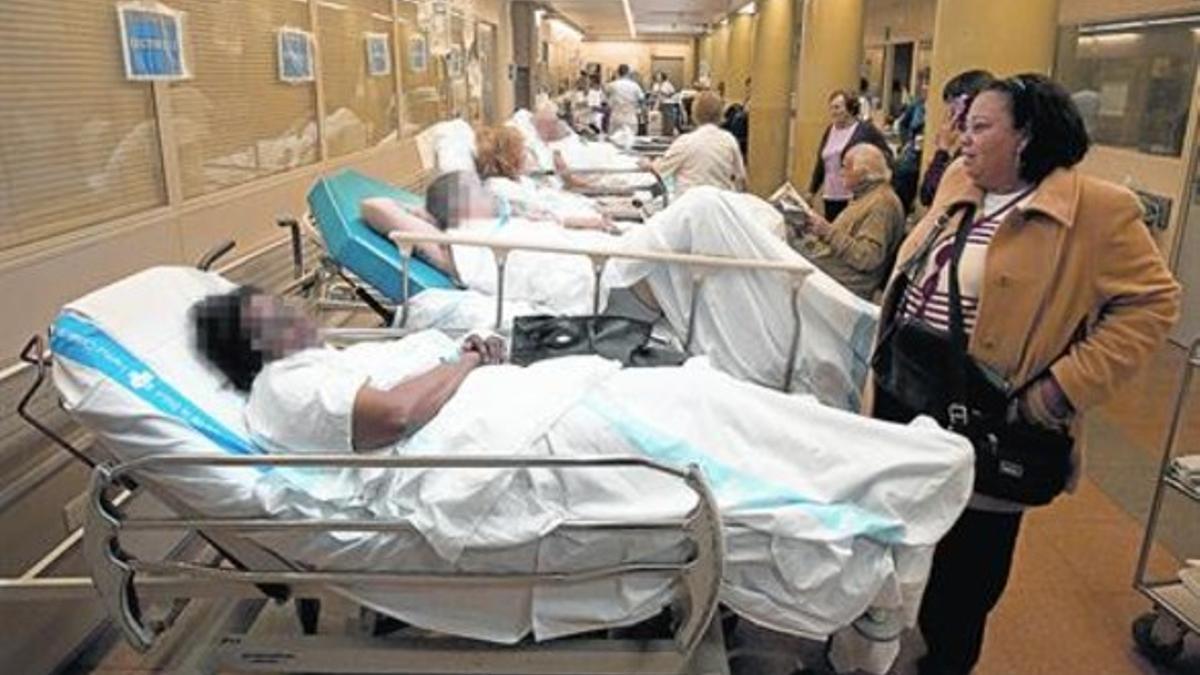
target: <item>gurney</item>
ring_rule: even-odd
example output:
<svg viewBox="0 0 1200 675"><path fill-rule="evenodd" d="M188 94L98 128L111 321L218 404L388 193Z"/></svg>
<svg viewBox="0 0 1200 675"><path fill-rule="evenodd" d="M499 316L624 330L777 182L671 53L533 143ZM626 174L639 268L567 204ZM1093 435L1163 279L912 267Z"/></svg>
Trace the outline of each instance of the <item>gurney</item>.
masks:
<svg viewBox="0 0 1200 675"><path fill-rule="evenodd" d="M644 275L661 289L666 311L665 333L680 346L708 350L713 340L742 328L722 326L723 319L706 312L702 302L709 293L728 303L744 305L748 297L739 293L761 293L764 286L731 288L721 277L729 272L775 272L780 279L767 285L785 295L768 307L755 308L754 325L763 325L767 341L739 351L719 365L738 376L770 386L790 388L797 372L807 386L801 390L815 393L825 403L856 411L876 320L877 308L855 297L769 236L756 236L757 244L736 237L751 255L745 259L668 253L672 242L653 241L645 227L634 232L637 247L619 246L612 238L585 246L570 242L538 243L462 232L399 237L402 251L385 251L385 239L361 222L345 224L338 221L357 211L357 194L353 188L341 194L339 181L323 180L322 199L331 196L338 209L310 199L318 229L347 229L355 233L344 248L329 253L338 264L355 272L369 268L358 259L371 256L371 271L389 277L387 301L398 326L413 330L433 327L454 333L490 326L504 332L512 315L598 313L602 308L604 275L619 271L608 286L630 286ZM508 269L514 264L525 265L523 255L536 252L557 253L579 260L580 275L593 281L570 282L565 289L550 288L550 294L512 294L519 302L509 302L509 285L531 275L526 271ZM407 270L426 272L432 268L410 253L413 244L422 241L460 245L455 255L471 255L471 284L478 290L453 290L448 279L434 287ZM725 203L729 198L704 188L685 198L697 209L710 213L715 207L747 218L746 205ZM636 262L670 268L669 274L634 269ZM811 325L802 349L802 323ZM815 280L807 294L801 293L809 278ZM546 274L535 274L539 284L546 284ZM765 215L778 217L764 202ZM357 179L343 174L355 188ZM543 256L540 264L554 264ZM387 267L373 267L382 261Z"/></svg>
<svg viewBox="0 0 1200 675"><path fill-rule="evenodd" d="M513 673L725 673L719 625L713 621L722 560L721 533L711 495L698 473L632 457L589 458L266 456L245 439L236 395L219 387L196 386L189 375L211 382L201 363L171 347L186 341L189 301L231 287L221 277L177 268L153 268L69 305L51 330L52 357L39 339L31 340L23 356L38 368L27 402L52 372L64 403L99 440L106 452L93 458L29 416L23 401L20 413L76 457L97 466L89 493L83 541L91 578L38 578L47 565L0 583L0 599L13 600L100 595L112 618L132 645L142 651L152 648L181 614L180 598L220 598L228 602L229 632L200 632L213 640L193 645L200 653L186 658L186 672L216 672L228 669L278 672ZM550 468L570 472L622 467L662 473L695 491L696 500L677 517L633 522L563 522L538 543L596 541L598 563L551 569L528 558L539 547L508 547L464 552L455 565L429 565L430 552L398 544L420 538L407 523L329 510L299 487L329 476L335 470L413 470L419 467L465 472L487 468ZM446 636L372 638L368 635L317 634L318 598L356 597L370 588L422 597L433 593L466 611L485 612L499 601L508 605L528 588L636 583L643 577L670 578L677 630L648 639L584 640L500 647ZM339 546L356 535L392 541L389 551L406 558L386 570L314 569L270 546L276 538L295 533L315 548ZM123 545L124 539L162 530L188 534L178 551L208 550L204 557L144 560ZM267 599L295 601L305 636L258 635L249 631ZM621 541L635 551L639 540L651 541L643 550L659 550L664 536L683 548L672 558L603 563L605 542ZM179 517L132 518L121 511L130 489L149 491ZM265 520L263 494L289 505L288 517ZM597 626L633 624L649 610L636 611L616 621L600 616ZM152 610L167 600L165 615ZM133 352L146 352L153 366Z"/></svg>
<svg viewBox="0 0 1200 675"><path fill-rule="evenodd" d="M537 160L529 175L559 188L564 188L556 173L553 157L556 152L561 154L572 174L587 181L586 185L566 188L572 192L592 197L625 197L646 213L657 211L669 204L670 192L667 184L656 171L639 166L637 156L629 154L612 143L586 140L576 135L551 143L542 141L533 125L531 114L525 110L518 110L506 123L521 132L529 151ZM435 171L441 173L452 171L474 171L475 138L473 129L463 120L452 120L435 124L426 132Z"/></svg>
<svg viewBox="0 0 1200 675"><path fill-rule="evenodd" d="M637 507L641 513L655 514L648 523L620 523L610 517L578 523L562 520L550 532L567 531L568 560L588 562L580 574L558 568L553 536L538 540L539 564L555 570L545 578L504 568L498 584L550 584L532 605L542 638L643 619L692 586L686 577L674 584L662 576L684 569L699 575L720 568L720 559L702 554L722 550L710 527L721 520L712 511L713 498L726 501L735 520L727 526L738 548L724 574L723 599L750 619L787 632L823 637L861 612L866 601L886 588L896 611L913 612L931 548L964 505L970 490L970 450L962 440L928 425L908 427L861 420L866 436L893 448L875 457L878 465L831 493L798 467L793 488L773 486L677 442L653 441L660 435L628 418L603 445L620 440L638 451L629 456L507 457L262 457L244 437L232 392L202 384L203 367L173 346L190 299L229 287L217 276L155 268L69 305L53 330L55 380L68 408L108 446L119 462L97 472L91 496L87 544L94 577L116 619L136 646L149 646L161 627L142 621L140 599L179 592L262 596L266 587L304 593L334 584L346 595L420 625L504 642L512 637L503 618L478 626L480 601L505 615L526 606L499 592L497 603L484 603L491 575L478 572L487 562L514 563L482 552L472 559L469 541L421 528L421 520L410 521L438 555L460 553L452 569L329 570L314 566L313 552L331 543L343 551L348 531L367 531L374 542L406 531L403 526L326 508L343 484L294 469L432 467L469 470L477 467L539 469L641 467L686 480L692 499ZM250 535L249 548L277 567L264 569L234 553L245 570L137 560L120 547L120 531L193 528L224 546L227 534ZM240 633L225 638L219 655L244 668L272 653L258 668L324 669L327 663L365 671L349 653L364 648L370 663L381 664L384 656L363 640L262 641ZM624 672L615 666L571 661L558 652L544 669L527 664L543 649L530 647L522 670L476 645L463 658L477 662L473 670L432 667L429 654L457 653L453 642L412 657L397 653L394 672ZM596 417L607 418L636 392L661 401L651 375L644 371L608 381L557 423L548 439L555 446ZM627 672L679 672L699 638L681 629L706 625L697 596L683 599L676 643L634 646L636 654L615 651ZM183 519L123 524L105 494L129 475L184 502ZM588 618L570 600L571 583L595 591L598 576L628 575L656 580L621 584L616 609ZM783 534L794 526L853 546L828 550L841 561L823 560L816 578L803 562L820 540ZM684 376L726 388L733 407L746 395L760 401L765 392L702 369L683 369ZM646 547L624 538L615 550L642 553L598 575L626 524L631 533L652 534ZM819 439L852 421L843 414L820 412L808 440ZM398 584L418 598L397 609L394 596L370 595L362 586ZM381 549L357 542L343 558L316 555L323 562L362 562ZM264 517L262 494L286 495L287 510ZM281 539L284 532L324 533L315 545L288 544ZM455 598L471 597L471 618L439 615L455 607ZM455 434L463 417L455 413L432 432ZM264 469L258 476L233 478L231 468L253 464ZM808 614L847 594L831 617ZM914 500L883 507L872 500L910 494ZM444 561L419 546L412 557L425 563ZM680 488L659 482L649 495L680 494ZM710 493L692 462L718 483L718 493ZM868 495L866 511L836 499ZM831 478L846 470L814 456ZM521 551L520 537L491 553ZM779 399L781 417L787 420L796 406ZM47 363L39 347L32 350L44 378ZM680 531L700 538L681 548ZM464 595L453 595L454 581L468 584ZM821 590L803 591L813 579L823 579ZM860 480L891 475L876 487ZM477 407L477 401L464 401L458 413ZM599 484L621 485L610 473ZM441 588L444 602L427 600ZM129 307L131 296L150 306ZM478 635L479 630L500 631L501 636ZM280 522L301 516L306 524Z"/></svg>

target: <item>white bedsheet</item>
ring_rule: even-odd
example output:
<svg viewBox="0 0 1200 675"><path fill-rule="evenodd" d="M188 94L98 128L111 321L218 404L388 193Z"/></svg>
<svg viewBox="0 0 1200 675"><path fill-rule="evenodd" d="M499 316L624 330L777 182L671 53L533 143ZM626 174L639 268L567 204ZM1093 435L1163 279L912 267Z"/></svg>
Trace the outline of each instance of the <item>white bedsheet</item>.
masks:
<svg viewBox="0 0 1200 675"><path fill-rule="evenodd" d="M692 353L706 353L717 367L736 376L770 386L781 385L794 330L790 281L784 273L734 271L712 274L704 281L696 321ZM857 412L878 317L878 307L854 295L814 266L799 292L800 346L792 384L795 390L812 394L827 405ZM621 245L637 251L648 249L784 261L812 267L802 256L790 248L779 236L782 218L772 206L755 196L703 186L692 189L641 227L622 237ZM670 323L680 331L686 329L694 287L693 274L688 268L633 261L615 261L607 268L604 282L607 287L626 287L645 279Z"/></svg>
<svg viewBox="0 0 1200 675"><path fill-rule="evenodd" d="M513 219L498 227L494 221L475 221L464 225L465 231L551 245L622 247L631 250L659 250L785 261L813 267L776 235L782 217L767 203L751 195L702 187L694 189L643 225L618 238L596 232L565 230L550 224ZM721 271L704 282L691 352L708 356L715 366L740 378L775 387L781 385L794 330L791 289L787 275L775 272ZM848 410L858 410L879 308L857 297L814 267L798 295L801 327L800 347L793 379L794 390L816 395L821 402ZM595 277L590 261L583 256L515 251L509 255L504 297L566 314L590 313ZM692 272L686 267L614 259L609 261L602 282L602 308L610 288L628 287L647 280L669 323L680 336L686 332L693 288ZM453 246L455 261L463 283L488 297L497 294L495 263L489 248Z"/></svg>

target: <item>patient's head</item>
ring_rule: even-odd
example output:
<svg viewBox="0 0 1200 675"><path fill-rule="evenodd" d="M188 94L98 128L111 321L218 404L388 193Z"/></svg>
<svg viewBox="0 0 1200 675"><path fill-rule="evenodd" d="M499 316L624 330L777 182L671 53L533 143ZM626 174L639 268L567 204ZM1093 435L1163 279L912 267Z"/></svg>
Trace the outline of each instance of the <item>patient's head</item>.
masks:
<svg viewBox="0 0 1200 675"><path fill-rule="evenodd" d="M242 286L228 293L209 296L197 302L192 309L198 346L202 355L215 366L241 391L248 391L257 375L267 363L317 344L317 325L302 310L287 303L278 296L264 292L252 286Z"/></svg>
<svg viewBox="0 0 1200 675"><path fill-rule="evenodd" d="M426 209L433 218L440 229L444 230L458 226L462 221L477 218L495 218L497 211L495 201L482 185L478 177L473 173L466 171L455 171L443 174L434 180L426 190Z"/></svg>
<svg viewBox="0 0 1200 675"><path fill-rule="evenodd" d="M721 97L710 91L702 91L694 100L692 104L692 115L696 125L711 124L716 124L720 122L723 108L723 101Z"/></svg>
<svg viewBox="0 0 1200 675"><path fill-rule="evenodd" d="M508 125L483 128L478 132L476 138L476 163L480 178L504 177L515 180L524 173L526 153L525 141L520 131Z"/></svg>
<svg viewBox="0 0 1200 675"><path fill-rule="evenodd" d="M564 125L560 123L558 106L554 101L546 100L537 105L533 118L533 124L540 138L547 143L560 140L565 136Z"/></svg>
<svg viewBox="0 0 1200 675"><path fill-rule="evenodd" d="M846 187L851 190L856 190L862 185L882 183L891 180L891 174L886 157L880 149L872 144L863 142L853 145L845 150L842 157L842 176Z"/></svg>

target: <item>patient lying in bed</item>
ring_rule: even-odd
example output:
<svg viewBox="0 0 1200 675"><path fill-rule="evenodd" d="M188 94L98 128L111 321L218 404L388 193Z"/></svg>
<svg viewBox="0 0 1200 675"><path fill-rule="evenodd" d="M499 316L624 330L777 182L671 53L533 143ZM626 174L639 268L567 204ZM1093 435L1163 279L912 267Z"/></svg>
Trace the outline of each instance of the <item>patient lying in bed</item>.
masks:
<svg viewBox="0 0 1200 675"><path fill-rule="evenodd" d="M486 192L472 175L459 172L441 175L427 191L427 208L440 229L454 228L527 242L574 247L664 251L791 262L801 267L812 267L773 232L782 229L781 217L773 207L752 195L697 187L640 227L617 239L597 231L573 231L510 215L504 209L505 202ZM772 386L781 384L795 329L789 277L779 272L725 271L711 275L699 296L691 352L708 356L715 366L740 378ZM797 302L802 332L793 388L816 395L823 403L857 411L878 310L817 270L802 285ZM591 312L595 271L587 257L514 250L506 259L505 300L528 303L561 314L583 314ZM606 301L609 289L631 288L661 311L669 325L681 336L689 324L695 281L691 270L682 266L612 259L605 268L600 297ZM456 245L427 252L426 258L473 290L493 297L498 291L495 263L490 249ZM362 205L366 222L381 233L414 228L385 209L372 207L370 199Z"/></svg>
<svg viewBox="0 0 1200 675"><path fill-rule="evenodd" d="M541 185L527 175L529 169L525 141L521 133L513 127L502 125L480 129L476 135L476 167L486 189L498 197L506 200L513 206L515 214L538 220L554 220L567 228L613 230L612 223L590 198ZM568 185L575 185L568 179Z"/></svg>
<svg viewBox="0 0 1200 675"><path fill-rule="evenodd" d="M405 453L443 455L641 455L675 466L698 465L711 485L722 514L728 552L721 600L753 620L783 630L823 635L849 623L873 603L912 616L933 546L961 512L971 489L971 451L966 441L931 424L895 425L834 410L805 397L787 396L735 380L695 361L684 368L626 369L597 357L567 357L520 368L501 364L503 347L496 339L472 338L461 345L432 330L392 342L361 345L338 351L318 345L313 321L270 296L245 288L201 300L192 311L203 354L239 388L251 390L244 420L255 444L277 453L356 451L382 447ZM523 545L535 541L566 518L604 519L669 517L692 499L678 484L621 472L479 471L464 473L414 470L361 479L345 493L348 507L412 522L443 559L453 564L466 549ZM670 587L655 584L624 589L646 611L656 611ZM464 633L511 641L521 635L485 631L475 623ZM557 589L538 589L537 603L553 607ZM545 624L545 636L571 628ZM386 561L361 558L361 565L386 565ZM381 604L410 602L400 595Z"/></svg>

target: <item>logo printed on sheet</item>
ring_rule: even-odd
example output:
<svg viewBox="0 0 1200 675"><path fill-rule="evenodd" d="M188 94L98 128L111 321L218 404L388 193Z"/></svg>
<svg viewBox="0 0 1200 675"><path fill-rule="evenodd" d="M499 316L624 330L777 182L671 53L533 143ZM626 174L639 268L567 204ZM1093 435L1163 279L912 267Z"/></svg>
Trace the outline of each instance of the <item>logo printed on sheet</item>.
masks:
<svg viewBox="0 0 1200 675"><path fill-rule="evenodd" d="M57 318L51 331L51 349L56 358L65 358L97 371L163 414L171 416L207 438L220 448L234 454L246 455L261 454L261 450L211 416L157 375L144 363L88 319L71 313L64 313ZM271 470L259 468L262 473Z"/></svg>
<svg viewBox="0 0 1200 675"><path fill-rule="evenodd" d="M153 374L147 371L137 371L130 374L129 379L130 386L136 390L143 390L147 389L153 385L155 379Z"/></svg>

